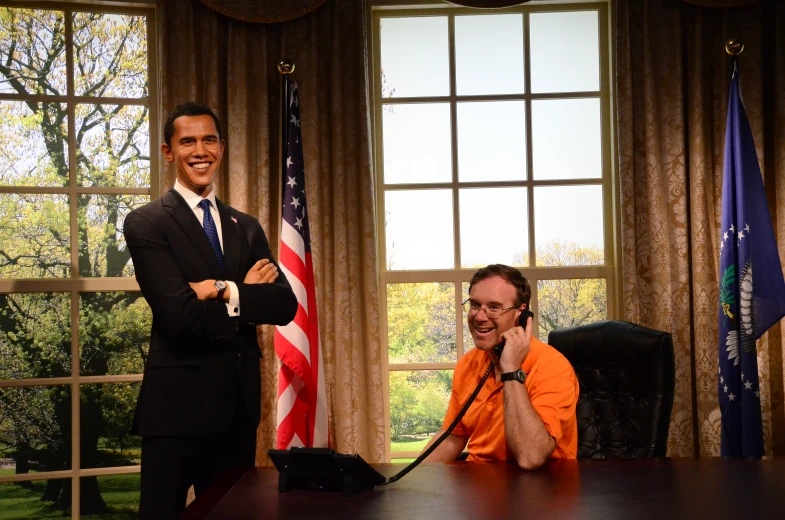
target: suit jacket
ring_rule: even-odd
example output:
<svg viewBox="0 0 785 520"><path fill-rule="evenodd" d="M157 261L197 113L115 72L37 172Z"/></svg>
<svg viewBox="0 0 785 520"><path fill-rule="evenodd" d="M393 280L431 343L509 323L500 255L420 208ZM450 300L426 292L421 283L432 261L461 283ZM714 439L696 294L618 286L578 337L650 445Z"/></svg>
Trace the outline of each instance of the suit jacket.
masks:
<svg viewBox="0 0 785 520"><path fill-rule="evenodd" d="M190 436L213 435L225 432L231 424L238 403L244 404L252 421L257 425L260 418L261 387L256 324L285 325L294 318L298 306L296 298L284 274L280 271L275 283L244 284L243 279L253 264L264 257L273 260L266 235L257 220L216 200L222 228L225 266L223 270L200 222L182 197L173 189L162 197L130 213L125 219L124 232L134 265L136 278L153 314L149 354L145 364L144 376L132 429L138 434L153 436ZM230 318L224 301L200 301L188 283L208 279L232 280L237 284L240 303L240 318Z"/></svg>

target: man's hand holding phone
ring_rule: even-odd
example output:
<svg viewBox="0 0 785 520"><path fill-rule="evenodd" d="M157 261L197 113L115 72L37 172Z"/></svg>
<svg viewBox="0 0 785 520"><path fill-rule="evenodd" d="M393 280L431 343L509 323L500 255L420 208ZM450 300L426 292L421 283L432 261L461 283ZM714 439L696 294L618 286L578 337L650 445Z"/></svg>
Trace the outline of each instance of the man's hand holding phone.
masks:
<svg viewBox="0 0 785 520"><path fill-rule="evenodd" d="M532 335L532 314L524 311L520 316L524 321L525 326L517 325L501 334L499 340L504 342L504 346L499 361L499 367L502 373L512 372L520 369L530 349L530 343Z"/></svg>

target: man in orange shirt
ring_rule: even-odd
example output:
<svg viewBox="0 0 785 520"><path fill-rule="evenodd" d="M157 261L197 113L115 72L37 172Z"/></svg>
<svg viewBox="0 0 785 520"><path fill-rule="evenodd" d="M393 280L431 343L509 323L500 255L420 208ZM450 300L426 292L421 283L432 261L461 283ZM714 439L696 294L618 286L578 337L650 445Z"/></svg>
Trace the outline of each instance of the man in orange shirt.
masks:
<svg viewBox="0 0 785 520"><path fill-rule="evenodd" d="M521 312L529 308L531 290L529 283L517 269L495 263L479 270L471 278L468 298L464 304L469 328L476 348L470 351L460 359L454 372L452 395L442 429L434 437L428 447L446 431L478 384L490 363L494 365L493 370L466 414L451 433L426 460L431 461L454 461L468 445L469 461L485 462L503 460L514 461L521 469L537 469L549 459L575 459L577 455L576 406L579 394L579 386L571 364L554 348L532 337L531 317L527 318L525 329L516 325ZM506 345L500 357L494 352L493 347L504 339Z"/></svg>

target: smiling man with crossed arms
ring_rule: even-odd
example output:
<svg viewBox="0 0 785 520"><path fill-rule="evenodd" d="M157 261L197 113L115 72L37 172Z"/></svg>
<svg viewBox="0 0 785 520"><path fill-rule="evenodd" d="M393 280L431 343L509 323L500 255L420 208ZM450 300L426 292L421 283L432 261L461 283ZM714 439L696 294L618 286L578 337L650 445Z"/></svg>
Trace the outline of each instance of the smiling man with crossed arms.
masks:
<svg viewBox="0 0 785 520"><path fill-rule="evenodd" d="M124 234L132 256L136 278L153 314L150 346L133 427L142 437L140 519L174 519L184 508L188 488L192 485L199 496L224 470L254 466L261 386L256 324L286 325L293 319L299 305L285 276L277 270L265 233L256 219L230 207L215 197L213 181L219 169L225 147L218 118L207 106L189 102L177 107L164 126L165 142L160 146L167 161L175 166L177 177L174 187L160 198L130 213L125 220Z"/></svg>

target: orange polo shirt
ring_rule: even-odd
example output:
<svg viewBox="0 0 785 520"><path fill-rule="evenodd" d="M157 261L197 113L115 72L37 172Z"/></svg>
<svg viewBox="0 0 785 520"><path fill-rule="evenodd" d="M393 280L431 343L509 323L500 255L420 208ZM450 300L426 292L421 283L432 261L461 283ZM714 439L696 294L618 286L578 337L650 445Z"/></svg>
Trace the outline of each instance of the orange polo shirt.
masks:
<svg viewBox="0 0 785 520"><path fill-rule="evenodd" d="M572 366L563 355L549 345L532 337L530 350L521 367L527 376L524 383L533 407L556 442L556 447L550 458L555 459L577 459L577 436L576 407L579 394L579 385ZM503 383L496 380L492 371L472 405L453 431L453 435L468 438L469 461L484 462L513 459L506 442L504 422ZM454 372L451 398L443 426L446 431L478 384L490 361L490 356L485 352L474 348L460 359Z"/></svg>

